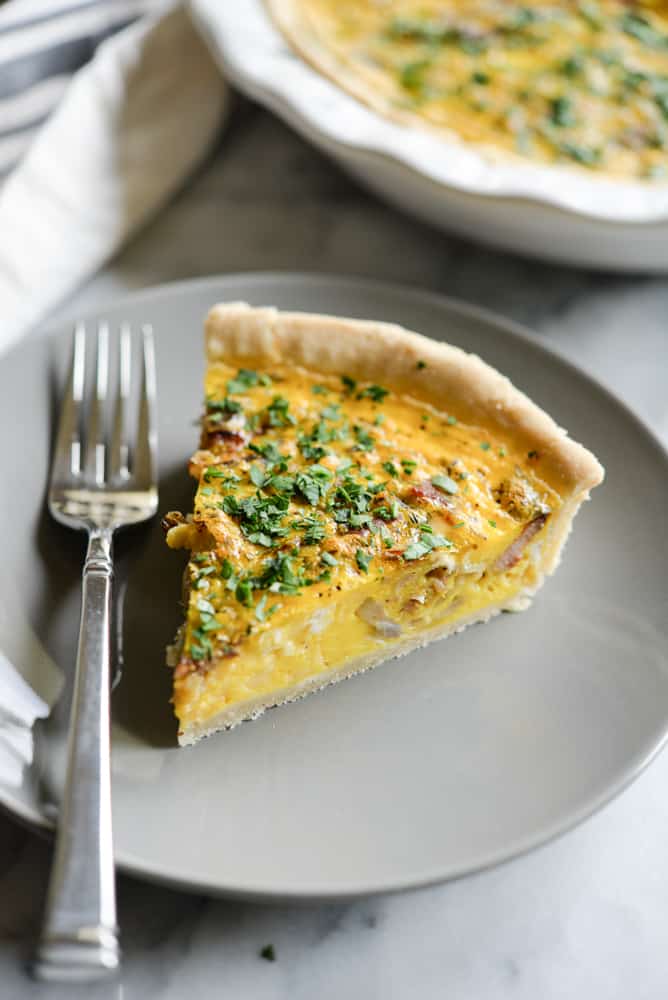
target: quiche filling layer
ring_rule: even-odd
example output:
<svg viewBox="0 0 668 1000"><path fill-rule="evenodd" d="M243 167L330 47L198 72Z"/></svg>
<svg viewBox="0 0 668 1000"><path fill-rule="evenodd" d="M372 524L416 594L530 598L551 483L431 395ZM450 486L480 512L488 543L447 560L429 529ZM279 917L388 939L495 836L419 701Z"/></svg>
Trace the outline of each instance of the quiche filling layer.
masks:
<svg viewBox="0 0 668 1000"><path fill-rule="evenodd" d="M382 110L393 111L481 146L493 147L538 161L565 163L627 177L665 178L668 164L668 12L661 0L634 3L621 0L539 0L528 5L501 0L269 0L297 47L347 89Z"/></svg>
<svg viewBox="0 0 668 1000"><path fill-rule="evenodd" d="M412 646L451 626L485 617L489 608L510 607L515 596L538 585L537 553L548 542L551 520L563 503L557 491L543 476L540 453L523 451L511 437L460 422L456 413L442 412L384 386L280 364L267 370L215 363L208 366L201 446L189 467L198 484L192 517L172 513L165 518L169 546L193 550L186 571L187 614L174 665L174 705L182 726L204 722L227 708L242 707L263 696L291 692L349 664L385 659L413 638Z"/></svg>

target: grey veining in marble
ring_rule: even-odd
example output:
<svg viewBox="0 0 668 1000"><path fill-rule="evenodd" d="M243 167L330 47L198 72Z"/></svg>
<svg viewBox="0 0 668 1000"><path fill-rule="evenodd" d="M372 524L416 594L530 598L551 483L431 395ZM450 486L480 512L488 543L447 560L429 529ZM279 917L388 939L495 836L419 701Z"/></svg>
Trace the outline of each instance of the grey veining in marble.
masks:
<svg viewBox="0 0 668 1000"><path fill-rule="evenodd" d="M402 1000L409 997L421 1000L660 1000L668 996L668 954L665 944L668 904L668 759L664 753L619 799L567 836L505 866L441 887L341 906L271 907L208 899L121 877L118 884L126 966L121 984L80 995L135 1000L230 997L257 1000ZM52 318L69 316L132 289L160 282L219 272L258 269L296 269L346 272L415 284L481 304L526 323L546 342L612 387L668 441L668 282L663 279L622 278L561 269L475 247L412 222L365 193L267 114L242 106L229 127L213 159L149 228ZM23 964L38 921L49 861L48 844L0 816L0 998L71 998L75 991L40 987L26 978ZM276 950L274 963L260 958L260 949L270 942Z"/></svg>

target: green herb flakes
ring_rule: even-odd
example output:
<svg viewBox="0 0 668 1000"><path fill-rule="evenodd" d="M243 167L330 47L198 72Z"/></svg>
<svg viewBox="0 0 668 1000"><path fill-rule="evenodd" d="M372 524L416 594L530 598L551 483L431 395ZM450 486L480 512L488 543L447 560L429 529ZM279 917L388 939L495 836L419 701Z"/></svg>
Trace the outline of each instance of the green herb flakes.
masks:
<svg viewBox="0 0 668 1000"><path fill-rule="evenodd" d="M245 393L250 389L254 388L259 385L266 386L270 386L272 383L270 376L265 374L259 374L255 371L244 369L240 369L234 379L230 380L227 385L227 391L229 395Z"/></svg>
<svg viewBox="0 0 668 1000"><path fill-rule="evenodd" d="M355 555L356 563L361 572L367 574L373 558L372 554L365 552L362 548L357 548Z"/></svg>
<svg viewBox="0 0 668 1000"><path fill-rule="evenodd" d="M438 474L433 476L431 480L434 486L446 493L453 495L458 492L458 485L450 476Z"/></svg>

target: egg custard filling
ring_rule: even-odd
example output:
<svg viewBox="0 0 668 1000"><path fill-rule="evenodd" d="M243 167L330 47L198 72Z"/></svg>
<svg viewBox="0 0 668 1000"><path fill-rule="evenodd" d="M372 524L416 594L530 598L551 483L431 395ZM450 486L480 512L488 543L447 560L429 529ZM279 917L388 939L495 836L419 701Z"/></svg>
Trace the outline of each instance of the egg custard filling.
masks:
<svg viewBox="0 0 668 1000"><path fill-rule="evenodd" d="M340 86L384 114L472 144L494 156L499 153L546 163L558 163L619 176L658 179L668 177L668 6L664 0L534 0L532 4L493 0L266 0L277 21L296 49Z"/></svg>
<svg viewBox="0 0 668 1000"><path fill-rule="evenodd" d="M293 699L505 609L522 609L555 563L575 510L602 475L597 462L491 368L461 351L391 326L235 306L216 306L207 320L208 363L200 447L189 463L197 488L192 516L170 513L164 519L168 545L192 551L186 571L186 620L170 656L174 671L174 702L182 744L259 714L264 708ZM491 412L474 404L479 385L466 392L466 381L478 373L496 389ZM521 417L526 408L539 422L528 436Z"/></svg>

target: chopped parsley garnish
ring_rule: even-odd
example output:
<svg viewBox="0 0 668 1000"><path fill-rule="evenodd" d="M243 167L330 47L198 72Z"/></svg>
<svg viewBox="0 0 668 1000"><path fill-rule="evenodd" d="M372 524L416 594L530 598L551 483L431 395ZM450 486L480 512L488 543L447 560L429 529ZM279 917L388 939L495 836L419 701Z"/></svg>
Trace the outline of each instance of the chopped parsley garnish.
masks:
<svg viewBox="0 0 668 1000"><path fill-rule="evenodd" d="M260 445L253 443L249 445L250 450L261 456L272 466L284 461L284 457L280 452L276 445L272 442L268 442Z"/></svg>
<svg viewBox="0 0 668 1000"><path fill-rule="evenodd" d="M326 523L313 515L310 515L300 520L294 521L292 525L295 528L303 532L303 542L308 545L317 543L323 540L326 535Z"/></svg>
<svg viewBox="0 0 668 1000"><path fill-rule="evenodd" d="M289 413L289 401L283 397L279 396L275 396L267 408L267 413L270 427L281 427L293 425L296 423L295 417Z"/></svg>
<svg viewBox="0 0 668 1000"><path fill-rule="evenodd" d="M560 68L561 73L570 78L578 77L584 70L584 62L581 55L569 56L561 65Z"/></svg>
<svg viewBox="0 0 668 1000"><path fill-rule="evenodd" d="M253 601L252 592L252 585L250 581L242 578L237 584L235 590L235 596L238 601L245 606L249 607L252 606Z"/></svg>
<svg viewBox="0 0 668 1000"><path fill-rule="evenodd" d="M373 558L372 554L365 552L362 548L357 548L355 556L357 565L361 572L367 574Z"/></svg>
<svg viewBox="0 0 668 1000"><path fill-rule="evenodd" d="M312 393L318 395L327 395L330 390L325 386L320 384L316 384L311 387Z"/></svg>
<svg viewBox="0 0 668 1000"><path fill-rule="evenodd" d="M402 466L403 470L406 475L411 475L417 466L417 462L413 460L405 459L401 459L400 463Z"/></svg>
<svg viewBox="0 0 668 1000"><path fill-rule="evenodd" d="M359 425L355 425L353 429L354 431L356 441L355 450L368 451L372 450L376 441L371 434Z"/></svg>
<svg viewBox="0 0 668 1000"><path fill-rule="evenodd" d="M619 23L622 30L627 34L636 39L648 47L653 48L665 48L668 44L668 38L656 30L651 24L647 18L640 14L632 11L627 11L622 16Z"/></svg>
<svg viewBox="0 0 668 1000"><path fill-rule="evenodd" d="M343 421L338 427L332 427L322 418L313 428L309 434L303 433L299 435L297 443L300 451L307 460L318 461L329 453L324 445L333 441L346 439L348 431L347 421Z"/></svg>
<svg viewBox="0 0 668 1000"><path fill-rule="evenodd" d="M312 438L302 435L298 441L299 450L306 459L312 461L318 461L329 454L327 449L318 444L314 444Z"/></svg>
<svg viewBox="0 0 668 1000"><path fill-rule="evenodd" d="M344 387L344 389L349 393L353 393L357 386L357 381L346 375L340 377Z"/></svg>
<svg viewBox="0 0 668 1000"><path fill-rule="evenodd" d="M340 404L330 404L322 410L320 415L323 420L336 421L340 419Z"/></svg>
<svg viewBox="0 0 668 1000"><path fill-rule="evenodd" d="M380 413L375 416L374 421L374 426L378 426L382 425L385 421L385 415L381 413Z"/></svg>
<svg viewBox="0 0 668 1000"><path fill-rule="evenodd" d="M295 477L291 475L279 474L270 476L267 484L278 493L290 496L294 492L295 486Z"/></svg>
<svg viewBox="0 0 668 1000"><path fill-rule="evenodd" d="M422 59L407 63L401 69L399 76L401 85L407 90L414 92L418 92L422 90L425 82L424 78L425 72L432 66L432 61L428 59Z"/></svg>
<svg viewBox="0 0 668 1000"><path fill-rule="evenodd" d="M387 522L395 520L398 516L399 512L399 505L397 500L394 498L389 506L385 504L375 508L373 512L375 516Z"/></svg>
<svg viewBox="0 0 668 1000"><path fill-rule="evenodd" d="M573 127L577 122L574 111L572 99L564 96L560 96L550 101L550 120L552 124L558 127Z"/></svg>
<svg viewBox="0 0 668 1000"><path fill-rule="evenodd" d="M448 40L457 35L455 31L439 24L425 19L416 18L396 17L391 23L388 29L388 33L391 38L413 41L418 41L434 43L440 43Z"/></svg>
<svg viewBox="0 0 668 1000"><path fill-rule="evenodd" d="M271 944L267 944L260 950L259 954L261 958L267 961L274 962L276 959L275 947Z"/></svg>
<svg viewBox="0 0 668 1000"><path fill-rule="evenodd" d="M289 505L288 498L280 495L269 497L259 492L240 501L232 496L225 497L221 505L224 512L239 521L242 532L251 542L267 547L274 545L276 539L285 537L289 530L282 522Z"/></svg>
<svg viewBox="0 0 668 1000"><path fill-rule="evenodd" d="M281 604L274 604L268 607L267 606L267 595L264 594L255 607L255 616L258 621L263 623L266 619L270 617L280 608Z"/></svg>
<svg viewBox="0 0 668 1000"><path fill-rule="evenodd" d="M219 400L211 399L206 399L206 408L209 415L218 416L222 419L223 416L231 415L243 412L243 408L240 403L227 397Z"/></svg>
<svg viewBox="0 0 668 1000"><path fill-rule="evenodd" d="M352 527L360 527L366 525L371 519L369 511L374 495L368 484L363 484L346 474L338 484L328 503L328 508L337 523Z"/></svg>
<svg viewBox="0 0 668 1000"><path fill-rule="evenodd" d="M392 476L397 476L399 473L399 471L395 465L390 461L384 461L382 467L387 473Z"/></svg>
<svg viewBox="0 0 668 1000"><path fill-rule="evenodd" d="M270 386L273 382L268 374L260 374L255 371L246 369L240 369L232 380L228 381L227 387L227 391L229 395L243 393L257 385Z"/></svg>
<svg viewBox="0 0 668 1000"><path fill-rule="evenodd" d="M210 466L206 468L203 478L205 482L208 483L213 479L219 478L221 479L226 478L228 474L227 470L221 468L216 466Z"/></svg>
<svg viewBox="0 0 668 1000"><path fill-rule="evenodd" d="M258 488L263 486L266 478L265 472L261 469L259 465L255 464L250 467L249 474L250 478L254 485L258 487Z"/></svg>
<svg viewBox="0 0 668 1000"><path fill-rule="evenodd" d="M433 485L445 492L452 495L458 492L458 487L455 481L450 476L438 474L432 477L432 481Z"/></svg>
<svg viewBox="0 0 668 1000"><path fill-rule="evenodd" d="M317 506L321 498L325 496L330 488L333 477L333 473L325 467L315 464L297 473L295 480L296 488L311 506Z"/></svg>
<svg viewBox="0 0 668 1000"><path fill-rule="evenodd" d="M419 540L410 544L403 553L404 560L411 561L418 559L427 554L434 549L445 548L453 548L453 543L443 536L434 533L430 525L424 524L420 526L421 536Z"/></svg>
<svg viewBox="0 0 668 1000"><path fill-rule="evenodd" d="M600 150L572 143L560 143L559 148L560 152L565 155L584 166L592 166L600 162L602 155Z"/></svg>
<svg viewBox="0 0 668 1000"><path fill-rule="evenodd" d="M372 384L361 391L357 397L358 399L369 398L376 402L382 402L389 393L389 390L384 388L380 385Z"/></svg>
<svg viewBox="0 0 668 1000"><path fill-rule="evenodd" d="M226 557L221 564L221 569L220 574L223 579L227 579L231 578L234 572L234 568L232 564Z"/></svg>
<svg viewBox="0 0 668 1000"><path fill-rule="evenodd" d="M488 522L489 526L493 528L497 528L497 524L495 520L489 519Z"/></svg>

